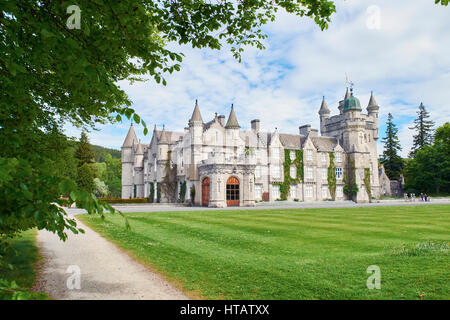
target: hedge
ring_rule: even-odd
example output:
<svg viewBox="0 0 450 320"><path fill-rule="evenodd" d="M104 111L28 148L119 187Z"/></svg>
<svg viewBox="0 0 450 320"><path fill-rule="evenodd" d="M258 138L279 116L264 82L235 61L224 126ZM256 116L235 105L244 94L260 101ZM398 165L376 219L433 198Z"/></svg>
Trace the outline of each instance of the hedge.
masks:
<svg viewBox="0 0 450 320"><path fill-rule="evenodd" d="M130 199L112 198L98 198L98 200L103 201L109 203L114 203L118 204L123 203L148 203L148 198L134 198Z"/></svg>

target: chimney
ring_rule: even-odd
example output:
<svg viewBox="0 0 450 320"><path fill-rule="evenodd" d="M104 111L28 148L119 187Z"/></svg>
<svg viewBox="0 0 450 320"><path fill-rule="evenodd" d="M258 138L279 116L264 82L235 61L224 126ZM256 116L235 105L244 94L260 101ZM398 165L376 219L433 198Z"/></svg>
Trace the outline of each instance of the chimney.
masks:
<svg viewBox="0 0 450 320"><path fill-rule="evenodd" d="M311 129L309 133L309 136L312 137L317 137L318 135L318 129Z"/></svg>
<svg viewBox="0 0 450 320"><path fill-rule="evenodd" d="M225 115L219 115L218 117L219 123L223 126L225 126Z"/></svg>
<svg viewBox="0 0 450 320"><path fill-rule="evenodd" d="M305 126L300 126L299 129L299 134L302 135L307 136L311 130L311 125L303 125Z"/></svg>
<svg viewBox="0 0 450 320"><path fill-rule="evenodd" d="M259 132L260 128L260 121L259 119L255 119L251 121L251 129L256 132Z"/></svg>

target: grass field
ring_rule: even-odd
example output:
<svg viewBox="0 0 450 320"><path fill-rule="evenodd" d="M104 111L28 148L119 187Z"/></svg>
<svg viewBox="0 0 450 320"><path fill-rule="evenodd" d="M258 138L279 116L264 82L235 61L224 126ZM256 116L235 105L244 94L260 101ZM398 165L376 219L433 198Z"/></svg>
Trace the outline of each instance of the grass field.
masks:
<svg viewBox="0 0 450 320"><path fill-rule="evenodd" d="M20 288L25 290L27 299L47 299L48 295L44 293L31 292L31 288L34 286L36 278L36 265L39 259L38 250L36 243L36 230L32 229L24 232L19 236L13 239L11 243L16 252L8 254L5 258L6 262L10 264L14 267L12 270L8 268L0 268L0 279L4 279L10 282L15 281ZM0 300L12 298L12 294L7 292L0 291Z"/></svg>
<svg viewBox="0 0 450 320"><path fill-rule="evenodd" d="M220 299L450 299L450 205L431 205L427 206L375 207L322 209L257 210L142 213L126 213L133 230L125 231L123 218L111 215L104 221L94 216L83 215L79 218L135 258L158 272L177 285L193 298ZM366 280L371 275L365 272L370 265L377 265L381 271L381 290L367 290Z"/></svg>

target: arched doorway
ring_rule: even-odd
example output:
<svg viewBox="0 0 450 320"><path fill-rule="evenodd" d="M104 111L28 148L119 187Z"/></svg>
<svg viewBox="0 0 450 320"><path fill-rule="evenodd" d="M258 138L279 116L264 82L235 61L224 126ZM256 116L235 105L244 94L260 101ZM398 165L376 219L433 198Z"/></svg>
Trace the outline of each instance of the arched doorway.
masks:
<svg viewBox="0 0 450 320"><path fill-rule="evenodd" d="M210 193L210 179L207 177L203 179L202 184L202 206L207 206L209 205Z"/></svg>
<svg viewBox="0 0 450 320"><path fill-rule="evenodd" d="M227 206L239 206L240 201L239 194L239 180L235 177L231 177L227 180L226 189L226 196Z"/></svg>

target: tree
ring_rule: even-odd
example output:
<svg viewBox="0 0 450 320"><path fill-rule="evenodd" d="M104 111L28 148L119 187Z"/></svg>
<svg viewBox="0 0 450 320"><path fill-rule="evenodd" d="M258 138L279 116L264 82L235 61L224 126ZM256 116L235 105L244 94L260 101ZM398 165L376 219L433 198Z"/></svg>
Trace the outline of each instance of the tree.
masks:
<svg viewBox="0 0 450 320"><path fill-rule="evenodd" d="M387 175L391 180L395 180L399 179L403 169L404 165L403 159L397 153L402 150L400 144L397 134L398 134L398 130L396 126L393 122L393 117L391 113L388 114L387 126L385 134L386 136L381 140L384 144L384 149L382 157L381 162L384 166Z"/></svg>
<svg viewBox="0 0 450 320"><path fill-rule="evenodd" d="M417 150L415 157L407 162L405 169L405 187L409 192L435 194L443 193L450 194L450 123L447 123L436 130L434 145L427 145Z"/></svg>
<svg viewBox="0 0 450 320"><path fill-rule="evenodd" d="M409 129L416 131L416 135L414 135L413 145L409 155L412 159L414 157L418 149L422 148L426 145L431 145L433 141L433 132L434 122L430 120L426 120L431 117L422 102L417 112L417 117L414 121L414 126Z"/></svg>
<svg viewBox="0 0 450 320"><path fill-rule="evenodd" d="M98 178L95 178L94 181L94 194L98 197L105 197L107 196L109 192L108 187L105 183Z"/></svg>
<svg viewBox="0 0 450 320"><path fill-rule="evenodd" d="M83 190L91 194L94 192L95 186L94 180L95 178L95 174L93 168L89 164L85 163L83 164L77 168L77 176L76 181L77 185L80 190Z"/></svg>
<svg viewBox="0 0 450 320"><path fill-rule="evenodd" d="M77 175L76 181L79 189L87 191L89 194L93 193L95 188L94 179L96 176L96 172L93 166L92 167L94 156L95 156L90 144L87 136L85 132L82 131L80 141L74 155L77 160L78 158Z"/></svg>
<svg viewBox="0 0 450 320"><path fill-rule="evenodd" d="M87 136L84 130L81 134L80 140L77 148L74 155L77 160L78 158L78 166L82 166L84 164L93 164L95 155L90 144Z"/></svg>
<svg viewBox="0 0 450 320"><path fill-rule="evenodd" d="M109 190L109 194L113 197L120 197L122 188L121 179L122 166L120 158L114 158L109 154L105 157L106 168L104 180Z"/></svg>

